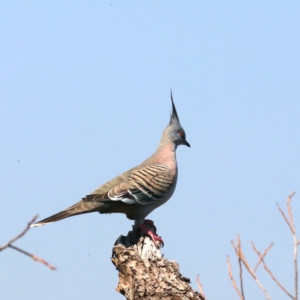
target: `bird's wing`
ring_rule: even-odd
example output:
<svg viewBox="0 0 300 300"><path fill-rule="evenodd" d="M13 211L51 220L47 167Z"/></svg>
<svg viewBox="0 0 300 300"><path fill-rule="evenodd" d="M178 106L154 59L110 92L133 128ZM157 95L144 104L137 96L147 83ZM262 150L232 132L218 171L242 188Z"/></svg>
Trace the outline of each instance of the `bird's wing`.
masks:
<svg viewBox="0 0 300 300"><path fill-rule="evenodd" d="M137 169L133 169L125 180L119 182L108 190L107 192L99 194L93 193L84 198L83 201L101 202L104 201L121 201L127 204L134 204L136 203L144 205L153 203L158 201L166 196L173 186L173 179L171 175L170 168L164 164L152 164Z"/></svg>

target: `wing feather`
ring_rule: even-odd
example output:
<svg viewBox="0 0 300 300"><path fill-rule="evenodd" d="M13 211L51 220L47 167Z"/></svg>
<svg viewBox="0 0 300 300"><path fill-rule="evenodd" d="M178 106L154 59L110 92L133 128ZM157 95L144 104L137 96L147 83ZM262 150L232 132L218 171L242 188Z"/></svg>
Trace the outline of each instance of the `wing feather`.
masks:
<svg viewBox="0 0 300 300"><path fill-rule="evenodd" d="M153 203L159 200L164 197L170 190L173 187L171 174L168 166L166 165L153 164L142 168L141 169L133 170L128 178L124 181L110 190L109 190L107 194L108 198L114 201L121 201L127 204L132 204L136 203L143 204L148 204Z"/></svg>

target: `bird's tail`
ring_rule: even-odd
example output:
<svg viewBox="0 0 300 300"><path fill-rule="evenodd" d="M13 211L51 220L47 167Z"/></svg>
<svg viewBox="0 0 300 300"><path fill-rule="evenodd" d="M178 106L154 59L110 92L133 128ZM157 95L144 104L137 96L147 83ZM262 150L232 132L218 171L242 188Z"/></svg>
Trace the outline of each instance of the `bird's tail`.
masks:
<svg viewBox="0 0 300 300"><path fill-rule="evenodd" d="M101 206L101 204L99 203L88 202L80 201L74 205L62 211L42 220L31 225L31 227L36 227L52 223L69 217L81 214L93 212L98 210Z"/></svg>
<svg viewBox="0 0 300 300"><path fill-rule="evenodd" d="M74 215L75 214L71 214L67 211L62 211L60 212L55 214L49 217L42 220L31 225L31 227L36 227L52 223L69 217Z"/></svg>

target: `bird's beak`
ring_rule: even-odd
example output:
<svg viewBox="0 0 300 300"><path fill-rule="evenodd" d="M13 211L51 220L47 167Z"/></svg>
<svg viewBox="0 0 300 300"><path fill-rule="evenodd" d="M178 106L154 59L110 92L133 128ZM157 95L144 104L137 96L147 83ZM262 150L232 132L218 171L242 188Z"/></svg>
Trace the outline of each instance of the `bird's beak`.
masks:
<svg viewBox="0 0 300 300"><path fill-rule="evenodd" d="M189 146L187 147L191 147L189 143L185 140L184 141L184 145Z"/></svg>

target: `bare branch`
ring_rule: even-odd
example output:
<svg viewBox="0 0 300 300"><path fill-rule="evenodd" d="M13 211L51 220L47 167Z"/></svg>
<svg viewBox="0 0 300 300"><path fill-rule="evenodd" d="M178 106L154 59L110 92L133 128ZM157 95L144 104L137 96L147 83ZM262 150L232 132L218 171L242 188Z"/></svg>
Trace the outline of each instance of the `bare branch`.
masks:
<svg viewBox="0 0 300 300"><path fill-rule="evenodd" d="M264 260L264 259L260 253L256 248L253 242L252 241L252 245L253 249L259 257L260 261L263 263L264 267L267 272L276 283L287 295L293 299L295 298L285 289L285 288L276 278L270 270ZM272 243L271 245L266 249L271 248Z"/></svg>
<svg viewBox="0 0 300 300"><path fill-rule="evenodd" d="M295 291L295 295L293 299L297 300L298 298L298 273L297 256L298 246L300 242L300 241L297 241L296 232L292 213L291 204L292 198L295 194L295 192L294 192L288 197L287 202L287 210L289 218L289 221L285 214L279 206L277 203L277 205L280 212L284 219L288 225L292 233L293 237L294 249L293 253L294 265L294 279Z"/></svg>
<svg viewBox="0 0 300 300"><path fill-rule="evenodd" d="M290 223L292 228L292 232L295 233L295 228L292 214L291 205L290 206L292 198L295 194L295 192L294 192L288 197L287 202L287 209L289 217L289 223Z"/></svg>
<svg viewBox="0 0 300 300"><path fill-rule="evenodd" d="M26 227L22 232L12 239L6 244L4 246L0 247L0 251L2 251L8 248L9 248L13 249L30 257L34 260L39 262L43 264L52 270L56 270L56 268L43 259L36 256L20 248L13 245L11 244L13 243L17 240L24 236L29 229L30 229L30 225L34 223L38 217L38 215L37 215L33 217L31 221L29 221Z"/></svg>
<svg viewBox="0 0 300 300"><path fill-rule="evenodd" d="M238 257L239 269L240 273L239 271L240 279L240 286L241 292L243 299L245 299L244 294L243 285L242 268L242 262L241 258L242 256L242 252L240 236L238 236L238 251L239 255Z"/></svg>
<svg viewBox="0 0 300 300"><path fill-rule="evenodd" d="M293 234L293 228L286 216L285 214L280 207L278 203L277 202L277 206L284 219L292 232Z"/></svg>
<svg viewBox="0 0 300 300"><path fill-rule="evenodd" d="M254 271L255 273L257 269L262 260L266 255L269 250L270 250L273 245L273 243L271 243L265 250L261 257L259 257L259 259L254 269ZM251 241L252 245L254 245L253 241L252 243Z"/></svg>
<svg viewBox="0 0 300 300"><path fill-rule="evenodd" d="M260 282L255 273L251 268L246 259L243 253L240 241L240 237L238 236L237 238L239 246L235 246L234 242L232 241L234 248L238 257L242 262L246 268L247 270L254 279L258 285L259 287L263 292L268 300L271 300L271 298L267 291Z"/></svg>
<svg viewBox="0 0 300 300"><path fill-rule="evenodd" d="M230 257L228 255L227 257L228 273L229 276L232 283L233 287L237 293L239 297L241 300L245 300L245 299L239 290L235 281L232 274L232 269L230 261Z"/></svg>
<svg viewBox="0 0 300 300"><path fill-rule="evenodd" d="M243 299L245 299L244 295L243 284L242 269L242 263L240 257L238 261L239 263L239 267L240 273L239 271L240 279L240 286L241 292Z"/></svg>
<svg viewBox="0 0 300 300"><path fill-rule="evenodd" d="M298 298L298 273L297 254L299 241L297 241L296 232L296 231L293 218L291 206L292 197L295 195L295 192L294 192L288 197L287 202L287 208L291 226L292 227L292 231L294 247L293 260L294 258L294 271L295 297L294 299L297 300Z"/></svg>
<svg viewBox="0 0 300 300"><path fill-rule="evenodd" d="M14 238L9 241L8 243L1 247L0 246L0 251L1 251L7 248L14 242L20 238L25 235L26 232L30 229L30 225L33 224L38 217L38 215L35 215L30 222L29 222L24 230Z"/></svg>
<svg viewBox="0 0 300 300"><path fill-rule="evenodd" d="M48 268L52 270L56 270L56 267L55 267L51 265L46 261L45 260L34 255L18 247L11 245L9 245L9 247L26 255L32 258L32 259L41 263L48 267Z"/></svg>
<svg viewBox="0 0 300 300"><path fill-rule="evenodd" d="M288 197L287 202L287 209L289 217L289 219L292 229L293 240L294 246L294 251L293 255L294 263L294 275L295 293L295 299L297 300L298 298L298 271L297 258L297 254L299 242L298 240L297 242L296 231L293 218L291 206L292 197L295 195L295 192L294 192Z"/></svg>
<svg viewBox="0 0 300 300"><path fill-rule="evenodd" d="M277 204L278 209L285 221L289 227L292 233L294 245L294 253L293 257L294 259L294 274L295 294L294 296L290 293L287 290L278 280L271 271L264 260L267 254L270 250L273 245L273 242L266 248L262 254L257 250L253 242L252 243L253 249L259 258L253 270L252 270L243 253L241 245L241 241L239 236L237 236L237 245L232 240L231 243L238 258L239 266L240 270L241 292L239 292L235 283L233 279L229 257L228 258L228 266L230 277L234 286L234 288L238 293L241 300L244 296L243 291L242 272L242 268L241 263L243 263L247 270L257 283L260 288L264 293L267 299L271 299L268 293L259 281L256 275L256 272L260 264L263 264L264 268L273 280L288 296L294 300L298 300L298 270L297 259L298 245L300 244L300 240L297 240L291 205L292 198L295 194L295 192L288 197L287 202L287 214L282 210L278 203Z"/></svg>
<svg viewBox="0 0 300 300"><path fill-rule="evenodd" d="M203 289L203 287L200 281L200 277L201 276L197 275L196 279L197 287L198 285L200 295L205 299L206 299Z"/></svg>

